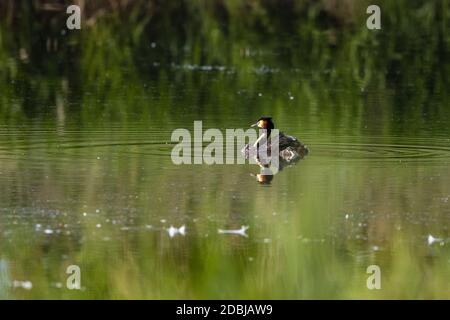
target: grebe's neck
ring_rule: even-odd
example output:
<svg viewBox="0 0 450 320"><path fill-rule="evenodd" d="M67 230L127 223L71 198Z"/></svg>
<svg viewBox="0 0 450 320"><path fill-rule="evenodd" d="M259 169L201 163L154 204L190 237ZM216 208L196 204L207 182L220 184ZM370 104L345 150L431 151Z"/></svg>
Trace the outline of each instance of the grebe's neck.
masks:
<svg viewBox="0 0 450 320"><path fill-rule="evenodd" d="M254 145L254 147L257 147L259 143L260 142L265 138L266 138L270 137L271 129L265 129L264 131L258 138L255 142Z"/></svg>

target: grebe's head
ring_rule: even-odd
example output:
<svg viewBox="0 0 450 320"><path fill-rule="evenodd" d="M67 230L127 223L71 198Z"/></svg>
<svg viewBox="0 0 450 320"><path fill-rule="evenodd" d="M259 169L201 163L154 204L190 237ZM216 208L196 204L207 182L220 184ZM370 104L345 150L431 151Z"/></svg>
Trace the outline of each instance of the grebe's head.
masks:
<svg viewBox="0 0 450 320"><path fill-rule="evenodd" d="M274 129L274 124L271 117L260 117L255 124L252 125L252 127L257 127L263 129L269 130Z"/></svg>

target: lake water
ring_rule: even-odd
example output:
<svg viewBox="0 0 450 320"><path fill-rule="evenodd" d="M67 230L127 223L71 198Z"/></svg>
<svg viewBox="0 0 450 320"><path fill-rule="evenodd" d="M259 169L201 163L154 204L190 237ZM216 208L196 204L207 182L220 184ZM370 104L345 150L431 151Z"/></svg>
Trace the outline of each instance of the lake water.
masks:
<svg viewBox="0 0 450 320"><path fill-rule="evenodd" d="M20 57L12 56L16 63L34 67L11 77L1 85L0 120L0 298L79 298L84 299L151 298L274 298L279 299L328 298L450 298L450 123L446 81L434 64L422 62L432 70L423 75L421 64L411 65L407 75L403 66L393 64L387 69L373 68L370 82L355 77L355 62L338 56L327 67L287 61L300 43L280 37L281 44L230 48L234 58L231 63L202 63L192 55L166 63L154 56L139 56L133 67L118 58L96 67L93 53L86 53L80 62L57 74L48 70L62 62L50 55L46 62L20 62ZM205 129L246 128L262 115L272 115L277 128L300 139L310 147L310 154L304 159L278 173L268 185L259 184L253 175L260 171L256 165L173 165L170 155L172 149L171 134L177 128L193 129L194 120L201 120ZM71 265L80 266L81 290L66 289L67 269ZM381 290L369 290L366 284L370 265L380 266ZM218 230L237 230L247 225L246 235L222 233ZM168 51L157 42L151 48ZM174 231L184 225L185 233Z"/></svg>

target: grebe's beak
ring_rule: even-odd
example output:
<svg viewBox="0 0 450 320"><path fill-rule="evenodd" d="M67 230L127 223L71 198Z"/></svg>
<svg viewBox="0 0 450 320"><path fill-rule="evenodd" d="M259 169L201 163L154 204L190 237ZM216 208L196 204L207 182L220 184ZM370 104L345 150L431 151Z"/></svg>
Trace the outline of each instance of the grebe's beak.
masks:
<svg viewBox="0 0 450 320"><path fill-rule="evenodd" d="M251 127L257 127L258 126L258 122L253 124L252 123Z"/></svg>

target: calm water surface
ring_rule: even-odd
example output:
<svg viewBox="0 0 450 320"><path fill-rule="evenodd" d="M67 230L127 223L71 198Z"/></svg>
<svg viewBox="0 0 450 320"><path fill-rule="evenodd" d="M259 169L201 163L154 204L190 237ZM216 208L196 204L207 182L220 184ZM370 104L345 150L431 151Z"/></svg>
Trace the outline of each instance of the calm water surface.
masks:
<svg viewBox="0 0 450 320"><path fill-rule="evenodd" d="M158 75L152 79L124 81L101 92L96 84L84 85L62 78L40 84L39 89L51 93L51 99L43 98L32 85L19 96L9 96L3 104L12 109L23 104L27 106L23 115L0 126L0 298L419 298L450 298L450 152L448 104L437 97L443 92L434 92L424 100L411 95L416 85L404 82L389 84L382 88L362 85L356 81L331 87L320 81L322 74L274 65L238 70L233 66L212 66L173 64L153 71ZM253 165L174 165L169 157L174 143L170 141L172 131L178 128L192 129L194 120L202 120L204 128L246 128L261 115L273 115L276 126L306 143L312 151L307 158L275 175L271 185L260 185L253 176L259 169ZM81 269L81 290L66 290L66 267L77 264ZM367 290L368 265L379 265L382 272L382 290ZM237 234L220 234L219 229L238 229L248 225L247 237ZM185 225L185 234L170 235L167 229ZM429 235L439 239L430 244Z"/></svg>

